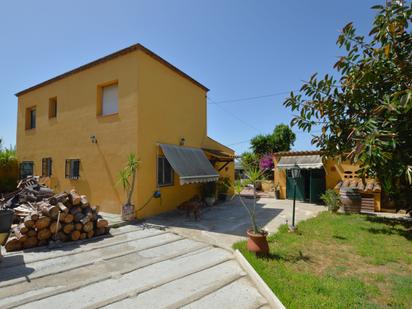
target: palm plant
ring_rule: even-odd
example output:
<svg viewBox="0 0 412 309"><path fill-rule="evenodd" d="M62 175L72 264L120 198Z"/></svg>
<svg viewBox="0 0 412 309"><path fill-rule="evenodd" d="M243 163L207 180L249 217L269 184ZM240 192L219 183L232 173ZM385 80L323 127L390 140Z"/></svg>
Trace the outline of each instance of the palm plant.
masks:
<svg viewBox="0 0 412 309"><path fill-rule="evenodd" d="M238 180L234 182L234 196L238 197L242 205L246 210L250 218L252 227L254 233L257 234L261 233L261 228L257 225L256 220L256 189L257 183L263 179L263 172L258 168L251 168L246 171L245 175L248 180L241 182L243 181ZM251 185L253 190L253 205L248 207L240 194L247 185Z"/></svg>
<svg viewBox="0 0 412 309"><path fill-rule="evenodd" d="M124 190L125 190L127 198L127 202L126 205L131 205L132 201L132 197L134 190L137 170L140 164L140 161L139 161L134 153L130 153L128 157L128 161L127 164L124 169L122 169L119 173L119 178L118 182L122 185Z"/></svg>

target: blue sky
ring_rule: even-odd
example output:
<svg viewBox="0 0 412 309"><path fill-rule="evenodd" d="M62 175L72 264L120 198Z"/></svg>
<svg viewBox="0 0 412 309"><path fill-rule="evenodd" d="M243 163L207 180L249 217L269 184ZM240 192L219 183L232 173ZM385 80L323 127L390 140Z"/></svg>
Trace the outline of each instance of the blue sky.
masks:
<svg viewBox="0 0 412 309"><path fill-rule="evenodd" d="M231 147L239 153L249 149L248 140L256 134L271 132L277 123L289 123L292 113L281 105L287 92L300 88L303 80L307 80L315 71L324 74L332 71L332 66L343 52L336 47L335 42L341 28L351 20L364 35L369 30L374 14L370 7L384 0L325 0L265 1L247 0L137 1L76 0L66 1L13 1L3 1L0 13L0 135L7 145L15 143L17 100L14 93L110 53L136 43L141 43L209 88L211 101L221 104L208 104L208 132L210 136ZM312 149L309 135L294 129L298 137L293 149L297 150ZM240 99L267 96L257 99Z"/></svg>

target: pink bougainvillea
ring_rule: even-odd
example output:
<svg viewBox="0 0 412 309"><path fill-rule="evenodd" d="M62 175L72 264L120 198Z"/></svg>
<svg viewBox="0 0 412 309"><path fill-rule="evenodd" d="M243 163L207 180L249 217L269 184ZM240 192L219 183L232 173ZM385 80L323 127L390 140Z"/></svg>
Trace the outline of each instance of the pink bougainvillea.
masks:
<svg viewBox="0 0 412 309"><path fill-rule="evenodd" d="M274 165L272 157L270 154L265 154L267 155L263 155L259 162L259 166L260 170L272 170L274 167Z"/></svg>

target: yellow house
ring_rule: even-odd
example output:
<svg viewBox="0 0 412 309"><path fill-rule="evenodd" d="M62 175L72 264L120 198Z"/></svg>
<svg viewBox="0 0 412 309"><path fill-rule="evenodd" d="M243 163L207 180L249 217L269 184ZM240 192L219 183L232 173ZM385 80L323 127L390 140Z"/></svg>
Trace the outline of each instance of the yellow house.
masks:
<svg viewBox="0 0 412 309"><path fill-rule="evenodd" d="M147 204L142 210L137 212L137 217L145 217L170 210L199 192L201 182L215 181L219 176L234 178L233 150L207 137L207 106L206 102L207 88L140 44L136 44L17 93L18 101L18 120L16 149L22 177L31 174L49 177L49 185L57 191L76 189L82 194L86 194L93 204L99 205L101 211L119 213L126 197L121 186L117 185L118 172L125 166L129 153L135 153L141 162L137 175L134 203L137 210ZM160 198L151 198L158 189L161 194Z"/></svg>
<svg viewBox="0 0 412 309"><path fill-rule="evenodd" d="M381 189L379 183L373 179L367 179L365 184L360 179L356 177L356 173L358 166L354 165L347 161L341 162L337 160L323 157L321 152L317 151L291 151L289 152L278 152L273 155L274 165L274 182L279 186L280 192L280 197L283 199L287 198L289 199L293 198L294 182L291 173L291 168L298 166L300 169L300 177L296 179L296 199L313 203L321 203L320 196L326 189L333 189L338 190L341 186L356 187L360 190L362 197L362 207L363 211L381 211Z"/></svg>

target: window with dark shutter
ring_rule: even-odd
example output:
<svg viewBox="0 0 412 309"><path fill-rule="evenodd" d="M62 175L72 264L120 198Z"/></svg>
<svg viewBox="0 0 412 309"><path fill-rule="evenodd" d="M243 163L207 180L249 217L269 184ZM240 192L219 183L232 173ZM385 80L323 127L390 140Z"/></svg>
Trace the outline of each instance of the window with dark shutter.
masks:
<svg viewBox="0 0 412 309"><path fill-rule="evenodd" d="M79 176L80 168L80 160L78 159L68 159L66 160L65 169L65 178L71 179L74 180L79 179L80 175Z"/></svg>
<svg viewBox="0 0 412 309"><path fill-rule="evenodd" d="M45 177L50 177L52 174L52 159L50 158L43 158L42 161L42 176Z"/></svg>
<svg viewBox="0 0 412 309"><path fill-rule="evenodd" d="M157 167L158 176L157 174L158 180L158 185L161 186L169 186L173 185L173 170L170 164L166 158L164 157L158 157L158 169Z"/></svg>
<svg viewBox="0 0 412 309"><path fill-rule="evenodd" d="M33 176L34 170L34 165L33 161L22 161L24 162L20 163L20 179L24 179L28 177L29 176Z"/></svg>

